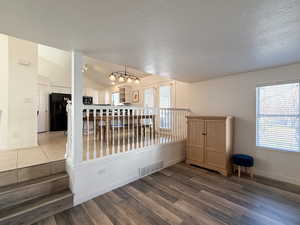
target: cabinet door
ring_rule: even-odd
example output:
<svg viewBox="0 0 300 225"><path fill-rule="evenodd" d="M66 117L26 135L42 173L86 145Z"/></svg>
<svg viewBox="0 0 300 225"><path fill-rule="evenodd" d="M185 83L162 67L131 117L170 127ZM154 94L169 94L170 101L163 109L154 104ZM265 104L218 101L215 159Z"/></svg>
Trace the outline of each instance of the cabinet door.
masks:
<svg viewBox="0 0 300 225"><path fill-rule="evenodd" d="M201 135L204 133L205 129L205 124L204 120L196 119L191 119L189 120L188 121L188 126L187 145L187 159L194 162L203 163L204 159L204 135Z"/></svg>
<svg viewBox="0 0 300 225"><path fill-rule="evenodd" d="M206 129L205 148L205 164L216 167L221 168L225 168L226 166L226 121L224 120L208 120L206 121L205 122Z"/></svg>

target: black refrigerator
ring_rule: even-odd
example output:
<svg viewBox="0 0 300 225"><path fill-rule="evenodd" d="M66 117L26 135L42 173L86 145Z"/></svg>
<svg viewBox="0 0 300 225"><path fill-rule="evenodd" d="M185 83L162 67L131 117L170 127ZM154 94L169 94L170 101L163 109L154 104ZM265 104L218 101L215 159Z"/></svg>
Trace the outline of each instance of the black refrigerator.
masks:
<svg viewBox="0 0 300 225"><path fill-rule="evenodd" d="M49 95L50 113L50 131L66 131L67 129L67 115L66 108L68 99L69 100L71 100L71 95L69 94L53 93Z"/></svg>
<svg viewBox="0 0 300 225"><path fill-rule="evenodd" d="M49 95L50 113L50 131L66 131L67 129L67 119L68 121L66 108L68 100L71 100L71 94L53 93ZM88 105L92 105L93 103L93 97L87 96L83 96L83 104Z"/></svg>

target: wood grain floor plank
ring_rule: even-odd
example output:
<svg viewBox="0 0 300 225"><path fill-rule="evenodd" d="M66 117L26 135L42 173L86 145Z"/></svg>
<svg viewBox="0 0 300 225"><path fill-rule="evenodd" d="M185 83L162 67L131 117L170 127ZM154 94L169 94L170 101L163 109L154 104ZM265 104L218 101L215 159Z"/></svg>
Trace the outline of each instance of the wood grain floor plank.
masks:
<svg viewBox="0 0 300 225"><path fill-rule="evenodd" d="M55 216L50 216L52 217L49 217L45 219L44 219L41 221L36 224L38 225L57 225L56 221L54 217Z"/></svg>
<svg viewBox="0 0 300 225"><path fill-rule="evenodd" d="M147 195L150 198L154 201L166 208L172 213L175 215L176 215L182 219L183 221L187 222L187 221L192 224L199 224L194 218L177 208L176 207L174 204L176 202L171 202L169 201L157 194L152 192L148 192Z"/></svg>
<svg viewBox="0 0 300 225"><path fill-rule="evenodd" d="M173 202L173 203L177 201L179 199L176 196L172 195L169 193L165 191L161 190L158 188L157 188L146 181L142 179L139 181L144 184L147 188L148 192L152 192L157 194L161 197L167 200L168 201Z"/></svg>
<svg viewBox="0 0 300 225"><path fill-rule="evenodd" d="M107 196L115 203L120 203L124 201L122 198L115 193L111 191L111 192L106 193Z"/></svg>
<svg viewBox="0 0 300 225"><path fill-rule="evenodd" d="M70 210L67 210L63 212L56 215L55 214L55 218L57 225L72 225L70 213L69 214Z"/></svg>
<svg viewBox="0 0 300 225"><path fill-rule="evenodd" d="M223 223L216 218L211 217L209 216L197 207L194 206L183 200L178 200L174 205L181 210L199 221L201 222L199 223L210 225L225 225L227 224Z"/></svg>
<svg viewBox="0 0 300 225"><path fill-rule="evenodd" d="M211 203L210 201L204 200L198 196L197 195L198 193L189 192L184 190L185 189L178 188L178 186L174 185L169 185L168 187L164 187L165 190L167 190L175 195L180 196L180 199L184 200L196 206L201 209L205 210L209 209L214 210L224 215L225 214L232 216L234 213L236 216L236 213L232 210L219 204ZM157 184L159 180L156 180L154 177L154 181L151 181L152 180L148 178L144 178L150 181L149 182L153 182L153 184Z"/></svg>
<svg viewBox="0 0 300 225"><path fill-rule="evenodd" d="M166 221L164 220L153 212L152 210L146 207L145 207L138 201L130 195L129 194L125 197L128 197L126 201L127 205L134 209L141 215L145 218L146 218L149 223L153 225L171 225ZM127 193L124 189L124 187L120 188L119 189L119 190L125 193Z"/></svg>
<svg viewBox="0 0 300 225"><path fill-rule="evenodd" d="M118 225L136 225L136 223L130 218L121 210L117 207L113 203L109 197L105 195L98 197L94 200L102 211L104 212L113 224Z"/></svg>
<svg viewBox="0 0 300 225"><path fill-rule="evenodd" d="M98 206L93 200L91 200L82 204L84 209L95 225L113 225L113 224L106 215Z"/></svg>
<svg viewBox="0 0 300 225"><path fill-rule="evenodd" d="M271 181L258 181L241 178L232 177L228 178L213 172L179 163L173 166L112 191L80 205L42 221L33 225L284 225L300 225L300 196L296 190L296 186L292 186L291 192L288 191L289 185L285 184L283 191L278 184L272 185Z"/></svg>
<svg viewBox="0 0 300 225"><path fill-rule="evenodd" d="M157 203L150 198L144 195L143 193L132 187L128 186L126 189L127 192L134 198L146 207L150 208L155 214L159 216L170 224L174 225L178 225L183 222L183 220L174 214L170 212L170 211Z"/></svg>
<svg viewBox="0 0 300 225"><path fill-rule="evenodd" d="M73 207L69 212L71 217L71 224L74 225L95 225L92 221L90 217L88 216L84 210L82 205L78 205L80 206Z"/></svg>
<svg viewBox="0 0 300 225"><path fill-rule="evenodd" d="M134 221L135 225L136 224L153 225L147 218L140 214L136 208L132 207L126 202L122 201L124 202L122 202L115 207L119 207L130 219Z"/></svg>
<svg viewBox="0 0 300 225"><path fill-rule="evenodd" d="M205 194L211 198L213 198L217 200L218 201L223 202L227 205L233 208L238 212L239 212L244 215L250 215L251 217L258 218L261 223L262 224L283 225L283 223L282 223L270 218L263 215L258 212L251 210L248 208L226 199L213 194L206 191L203 191L203 194Z"/></svg>
<svg viewBox="0 0 300 225"><path fill-rule="evenodd" d="M148 182L158 186L171 193L175 195L180 196L180 199L184 200L197 207L209 215L212 214L218 218L222 218L223 222L228 222L228 224L232 225L236 224L238 225L242 224L240 220L238 220L237 216L238 216L236 212L235 211L230 209L225 206L220 205L218 202L213 202L206 199L205 200L198 196L177 188L178 187L170 186L168 187L160 185L157 180L153 180L153 178L148 177L144 178L144 179L148 181ZM238 221L237 223L235 222Z"/></svg>

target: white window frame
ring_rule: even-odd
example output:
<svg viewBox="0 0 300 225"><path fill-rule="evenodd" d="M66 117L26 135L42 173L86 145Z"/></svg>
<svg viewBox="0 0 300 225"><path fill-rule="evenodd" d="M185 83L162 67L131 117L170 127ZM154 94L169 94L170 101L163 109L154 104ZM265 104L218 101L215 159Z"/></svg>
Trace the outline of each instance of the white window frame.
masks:
<svg viewBox="0 0 300 225"><path fill-rule="evenodd" d="M163 111L160 111L161 115L160 116L160 120L159 125L160 129L165 130L171 130L172 122L172 115L170 111L167 111L166 114L163 114ZM164 87L169 87L170 89L170 93L169 106L163 108L172 108L173 92L173 88L172 83L168 82L169 83L161 83L158 88L159 89L159 93L158 98L159 106L161 109L161 88ZM163 117L167 116L166 117L166 118Z"/></svg>
<svg viewBox="0 0 300 225"><path fill-rule="evenodd" d="M260 98L258 89L262 87L273 86L282 85L287 84L298 83L300 87L300 80L295 80L291 81L288 81L272 83L267 83L261 84L256 86L256 116L255 120L256 124L256 137L255 135L256 141L256 147L262 149L279 151L286 152L300 153L300 143L298 151L296 151L288 149L277 148L269 147L258 145L259 131L258 133L259 128L258 127L259 125L257 121L258 121L258 118L267 117L277 117L275 116L282 117L298 117L299 121L299 127L300 125L300 103L299 106L299 114L297 115L280 115L276 114L272 115L259 114L259 98ZM299 86L299 90L298 94L300 100L300 88ZM299 140L300 138L300 131L298 134Z"/></svg>
<svg viewBox="0 0 300 225"><path fill-rule="evenodd" d="M155 106L155 88L153 87L147 87L149 88L144 88L143 93L143 104L145 108L154 108ZM146 100L145 102L146 98L145 97L146 91L152 91L152 99L153 101L152 106L146 105Z"/></svg>
<svg viewBox="0 0 300 225"><path fill-rule="evenodd" d="M120 105L120 93L118 92L114 92L111 94L112 104L112 105L116 106L115 105ZM116 104L114 103L114 99L113 95L114 95L117 94L119 95L119 102Z"/></svg>

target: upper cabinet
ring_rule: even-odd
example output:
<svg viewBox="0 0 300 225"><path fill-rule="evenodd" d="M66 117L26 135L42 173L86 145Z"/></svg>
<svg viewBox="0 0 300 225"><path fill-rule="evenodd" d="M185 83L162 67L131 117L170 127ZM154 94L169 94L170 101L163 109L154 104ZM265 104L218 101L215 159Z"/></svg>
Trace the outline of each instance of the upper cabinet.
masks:
<svg viewBox="0 0 300 225"><path fill-rule="evenodd" d="M132 99L131 98L131 91L132 87L130 86L121 86L123 87L119 87L119 93L120 99L120 103L131 103Z"/></svg>

